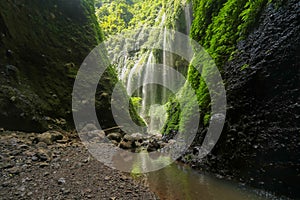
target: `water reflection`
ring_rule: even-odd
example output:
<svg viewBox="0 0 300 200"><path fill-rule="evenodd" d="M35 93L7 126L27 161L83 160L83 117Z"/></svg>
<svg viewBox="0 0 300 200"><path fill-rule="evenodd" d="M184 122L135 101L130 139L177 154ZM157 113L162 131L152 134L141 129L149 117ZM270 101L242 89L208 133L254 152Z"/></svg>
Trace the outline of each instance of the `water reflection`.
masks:
<svg viewBox="0 0 300 200"><path fill-rule="evenodd" d="M150 187L152 191L153 191L159 196L161 200L256 200L275 199L279 199L267 193L255 191L252 189L241 187L236 184L230 183L226 181L219 180L215 178L205 175L199 173L187 167L181 165L173 164L163 169L155 172L150 172L147 176L147 180Z"/></svg>

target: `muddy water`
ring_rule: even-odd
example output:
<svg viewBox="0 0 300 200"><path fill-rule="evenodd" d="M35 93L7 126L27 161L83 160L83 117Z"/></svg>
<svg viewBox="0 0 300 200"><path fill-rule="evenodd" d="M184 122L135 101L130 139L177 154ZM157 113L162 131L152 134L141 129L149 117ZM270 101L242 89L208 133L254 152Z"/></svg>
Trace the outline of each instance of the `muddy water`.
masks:
<svg viewBox="0 0 300 200"><path fill-rule="evenodd" d="M207 175L200 174L200 173L188 167L176 164L173 164L163 169L155 172L150 172L147 176L147 180L151 190L157 194L161 200L258 200L275 199L279 199L265 192L260 191L245 187L238 184L225 181L214 178Z"/></svg>

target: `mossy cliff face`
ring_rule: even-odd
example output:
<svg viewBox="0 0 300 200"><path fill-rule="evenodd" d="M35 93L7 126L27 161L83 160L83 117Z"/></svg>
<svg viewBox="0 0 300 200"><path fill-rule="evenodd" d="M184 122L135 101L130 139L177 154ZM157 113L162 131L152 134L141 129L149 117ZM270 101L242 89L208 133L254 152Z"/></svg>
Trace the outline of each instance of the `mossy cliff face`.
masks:
<svg viewBox="0 0 300 200"><path fill-rule="evenodd" d="M73 84L77 71L83 60L96 45L103 40L94 12L94 4L93 0L74 0L70 1L60 0L44 0L10 1L6 0L0 3L0 108L0 127L8 129L31 131L41 131L55 126L66 127L72 124L71 101L71 96ZM108 72L100 84L100 88L105 92L112 89L113 82L116 80L113 72ZM102 109L110 107L109 101L100 106ZM103 110L100 112L104 113L107 111Z"/></svg>
<svg viewBox="0 0 300 200"><path fill-rule="evenodd" d="M248 184L298 199L300 195L299 183L300 179L299 172L299 146L300 138L299 115L300 109L299 105L300 69L299 62L300 40L299 36L300 28L299 22L300 10L299 1L294 0L284 1L251 1L253 5L247 1L227 0L229 1L215 1L222 4L213 4L213 1L194 1L194 20L191 34L193 38L199 41L209 52L215 60L222 74L227 93L227 113L225 127L217 144L210 155L204 160L190 160L193 166L224 176L228 176ZM205 97L207 90L201 90L201 77L189 70L189 77L192 83L200 83L196 88L198 97ZM206 132L204 118L200 123L201 128L193 145L197 147L201 146L202 139ZM209 102L200 101L201 111L209 110ZM227 27L223 35L220 31L224 31L222 27ZM228 5L243 4L239 7ZM204 29L198 28L205 25Z"/></svg>

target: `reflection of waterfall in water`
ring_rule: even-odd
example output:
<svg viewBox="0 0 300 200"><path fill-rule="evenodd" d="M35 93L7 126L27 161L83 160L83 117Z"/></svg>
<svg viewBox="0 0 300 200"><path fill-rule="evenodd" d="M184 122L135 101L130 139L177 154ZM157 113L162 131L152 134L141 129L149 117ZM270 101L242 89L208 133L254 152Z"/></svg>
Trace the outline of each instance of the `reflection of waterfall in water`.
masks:
<svg viewBox="0 0 300 200"><path fill-rule="evenodd" d="M195 200L199 199L212 200L222 200L226 199L233 200L272 200L270 199L278 200L283 198L278 198L269 193L261 190L257 190L240 185L237 185L237 183L218 179L213 177L206 174L202 174L186 166L172 164L160 170L148 173L147 176L147 182L151 190L155 192L158 197L165 200L184 199L184 200L189 199Z"/></svg>

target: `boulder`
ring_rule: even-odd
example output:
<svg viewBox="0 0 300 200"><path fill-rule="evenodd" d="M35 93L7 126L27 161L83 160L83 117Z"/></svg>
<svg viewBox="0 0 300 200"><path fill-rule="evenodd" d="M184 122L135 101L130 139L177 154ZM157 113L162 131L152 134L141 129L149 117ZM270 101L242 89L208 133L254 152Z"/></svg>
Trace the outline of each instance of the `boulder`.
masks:
<svg viewBox="0 0 300 200"><path fill-rule="evenodd" d="M47 143L45 144L50 145L52 144L58 140L62 140L63 139L63 135L60 132L56 131L48 131L39 135L35 138L34 138L33 142L37 143L42 142Z"/></svg>
<svg viewBox="0 0 300 200"><path fill-rule="evenodd" d="M50 151L42 148L39 148L36 153L35 156L41 161L46 162L50 162L52 159L52 155Z"/></svg>
<svg viewBox="0 0 300 200"><path fill-rule="evenodd" d="M81 132L79 133L80 139L84 141L85 142L104 142L106 137L105 134L105 132L101 130L93 130L95 131Z"/></svg>
<svg viewBox="0 0 300 200"><path fill-rule="evenodd" d="M122 135L120 133L116 132L112 133L111 133L107 135L107 138L114 141L120 142L122 138Z"/></svg>

